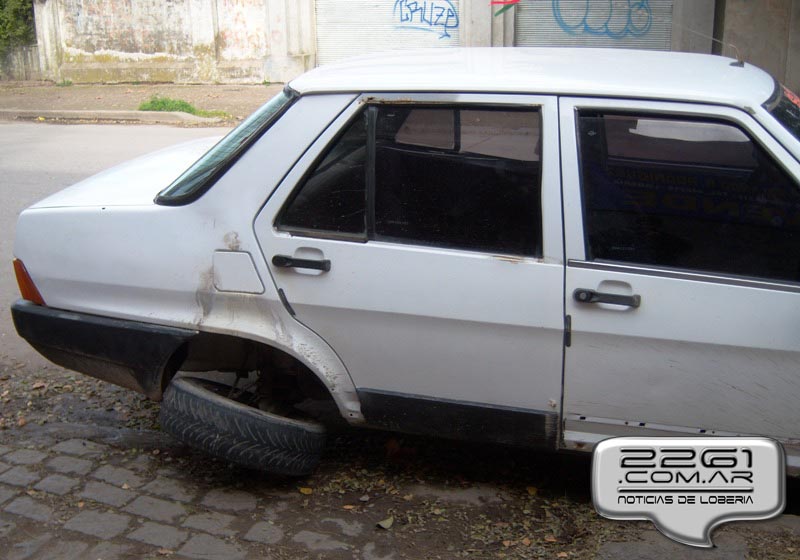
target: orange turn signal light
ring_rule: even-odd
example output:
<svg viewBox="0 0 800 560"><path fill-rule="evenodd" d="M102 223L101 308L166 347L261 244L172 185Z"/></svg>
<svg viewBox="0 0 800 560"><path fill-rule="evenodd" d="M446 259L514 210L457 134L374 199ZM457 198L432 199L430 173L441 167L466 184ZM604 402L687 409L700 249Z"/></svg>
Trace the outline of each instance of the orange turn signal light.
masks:
<svg viewBox="0 0 800 560"><path fill-rule="evenodd" d="M16 278L22 298L23 298L39 305L46 305L41 295L25 267L22 261L18 259L14 259L13 262Z"/></svg>

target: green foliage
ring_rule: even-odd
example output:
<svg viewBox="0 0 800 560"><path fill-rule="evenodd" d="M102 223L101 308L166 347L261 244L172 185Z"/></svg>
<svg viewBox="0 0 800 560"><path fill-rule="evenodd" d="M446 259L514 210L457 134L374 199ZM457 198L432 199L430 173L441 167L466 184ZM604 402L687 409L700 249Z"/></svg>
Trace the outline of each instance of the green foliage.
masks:
<svg viewBox="0 0 800 560"><path fill-rule="evenodd" d="M0 0L0 59L4 59L7 54L15 47L33 45L35 41L34 21L32 0Z"/></svg>
<svg viewBox="0 0 800 560"><path fill-rule="evenodd" d="M65 79L61 81L56 83L55 84L56 87L68 87L73 85L72 81L68 79Z"/></svg>
<svg viewBox="0 0 800 560"><path fill-rule="evenodd" d="M138 109L142 111L183 112L191 114L197 114L198 110L193 105L186 101L157 95L153 95L148 101L141 103Z"/></svg>
<svg viewBox="0 0 800 560"><path fill-rule="evenodd" d="M188 102L183 100L170 98L165 96L153 95L150 99L140 104L137 110L144 111L183 112L203 117L218 117L230 120L231 116L223 111L209 111L198 109Z"/></svg>

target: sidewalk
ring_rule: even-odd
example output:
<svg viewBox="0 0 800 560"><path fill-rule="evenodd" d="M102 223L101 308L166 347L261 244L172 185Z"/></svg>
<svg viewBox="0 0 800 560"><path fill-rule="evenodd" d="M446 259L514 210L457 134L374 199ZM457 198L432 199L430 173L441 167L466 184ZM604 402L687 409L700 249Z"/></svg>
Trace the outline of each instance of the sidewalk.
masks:
<svg viewBox="0 0 800 560"><path fill-rule="evenodd" d="M48 82L0 82L0 120L12 120L147 123L155 122L182 125L230 125L243 119L282 89L284 84L260 85L187 85L165 84L80 85L58 86ZM139 112L137 107L154 95L187 101L199 109L209 111L222 111L230 115L231 119L209 119L181 113Z"/></svg>

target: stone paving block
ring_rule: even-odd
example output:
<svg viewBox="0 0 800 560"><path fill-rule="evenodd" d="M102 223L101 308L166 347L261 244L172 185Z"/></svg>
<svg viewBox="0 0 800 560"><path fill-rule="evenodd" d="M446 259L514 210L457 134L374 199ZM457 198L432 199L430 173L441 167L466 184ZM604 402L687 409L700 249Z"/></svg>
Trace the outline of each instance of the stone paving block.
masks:
<svg viewBox="0 0 800 560"><path fill-rule="evenodd" d="M34 487L35 489L62 496L68 493L79 484L79 480L58 474L54 474L46 477L42 480Z"/></svg>
<svg viewBox="0 0 800 560"><path fill-rule="evenodd" d="M116 544L108 542L102 542L94 547L88 555L88 560L128 560L137 557L129 552L131 548L130 546Z"/></svg>
<svg viewBox="0 0 800 560"><path fill-rule="evenodd" d="M194 559L201 560L216 560L224 557L227 560L237 560L245 557L245 552L238 546L209 535L204 534L200 534L191 538L178 552L178 554Z"/></svg>
<svg viewBox="0 0 800 560"><path fill-rule="evenodd" d="M5 471L12 467L8 464L1 461L0 462L0 473Z"/></svg>
<svg viewBox="0 0 800 560"><path fill-rule="evenodd" d="M52 539L52 534L46 533L41 535L13 545L6 553L4 560L24 560L29 558L35 554L40 549Z"/></svg>
<svg viewBox="0 0 800 560"><path fill-rule="evenodd" d="M0 542L13 532L16 527L16 523L10 519L12 517L0 514Z"/></svg>
<svg viewBox="0 0 800 560"><path fill-rule="evenodd" d="M65 474L72 474L85 475L89 473L93 467L93 465L91 461L84 459L66 456L57 456L45 464L47 468L54 471Z"/></svg>
<svg viewBox="0 0 800 560"><path fill-rule="evenodd" d="M176 501L189 502L194 499L195 493L186 488L185 484L179 481L172 479L159 477L152 481L142 488L146 492L171 499Z"/></svg>
<svg viewBox="0 0 800 560"><path fill-rule="evenodd" d="M331 524L336 526L343 535L351 537L356 537L361 535L364 529L363 524L355 520L349 521L339 518L326 518L322 520L322 524Z"/></svg>
<svg viewBox="0 0 800 560"><path fill-rule="evenodd" d="M11 488L3 486L0 486L0 504L4 503L16 495L17 491Z"/></svg>
<svg viewBox="0 0 800 560"><path fill-rule="evenodd" d="M275 524L267 522L258 522L242 537L246 540L266 544L275 544L281 541L284 536L284 531Z"/></svg>
<svg viewBox="0 0 800 560"><path fill-rule="evenodd" d="M215 489L207 493L202 500L202 504L210 508L215 509L229 510L237 512L246 511L252 511L256 506L257 500L255 496L246 492L231 490L223 490Z"/></svg>
<svg viewBox="0 0 800 560"><path fill-rule="evenodd" d="M182 523L182 527L200 530L214 535L223 536L231 536L237 533L229 528L230 523L236 520L236 517L218 512L211 512L191 515Z"/></svg>
<svg viewBox="0 0 800 560"><path fill-rule="evenodd" d="M89 457L101 455L108 450L108 446L83 439L71 439L59 443L52 448L56 453L62 453L81 457L85 456Z"/></svg>
<svg viewBox="0 0 800 560"><path fill-rule="evenodd" d="M146 522L139 528L127 535L127 538L167 549L174 549L181 545L188 537L188 532L177 529L173 527L150 522Z"/></svg>
<svg viewBox="0 0 800 560"><path fill-rule="evenodd" d="M132 491L119 488L100 482L91 481L86 483L84 488L78 496L98 502L116 507L120 507L130 502L136 496Z"/></svg>
<svg viewBox="0 0 800 560"><path fill-rule="evenodd" d="M705 549L689 547L673 541L662 535L653 531L648 531L642 534L642 540L630 542L616 542L603 544L596 553L595 560L615 560L623 558L636 558L640 560L662 560L666 559L675 560L744 560L747 556L748 550L746 542L743 537L733 534L722 534L714 537L715 548Z"/></svg>
<svg viewBox="0 0 800 560"><path fill-rule="evenodd" d="M0 474L0 482L16 486L27 486L39 480L40 476L36 472L25 466L17 466Z"/></svg>
<svg viewBox="0 0 800 560"><path fill-rule="evenodd" d="M395 552L385 545L382 548L386 550L379 549L375 542L369 542L363 547L361 560L395 560Z"/></svg>
<svg viewBox="0 0 800 560"><path fill-rule="evenodd" d="M67 541L60 539L55 539L45 546L39 554L39 558L51 560L82 560L86 559L86 551L89 547L88 543L77 541Z"/></svg>
<svg viewBox="0 0 800 560"><path fill-rule="evenodd" d="M126 463L125 466L130 469L138 471L146 471L150 469L155 463L154 459L149 455L143 454L145 453L141 453Z"/></svg>
<svg viewBox="0 0 800 560"><path fill-rule="evenodd" d="M303 545L308 549L312 551L319 552L341 550L346 550L349 548L347 544L343 542L334 539L330 536L325 534L306 530L297 533L292 539L293 542Z"/></svg>
<svg viewBox="0 0 800 560"><path fill-rule="evenodd" d="M9 503L5 508L6 512L21 516L41 522L48 522L52 519L53 511L50 507L31 498L26 496L22 496Z"/></svg>
<svg viewBox="0 0 800 560"><path fill-rule="evenodd" d="M19 465L32 465L41 463L47 456L47 454L36 450L28 449L20 449L7 454L4 456L3 460L7 462Z"/></svg>
<svg viewBox="0 0 800 560"><path fill-rule="evenodd" d="M6 446L0 445L0 456L1 456L7 453L12 449Z"/></svg>
<svg viewBox="0 0 800 560"><path fill-rule="evenodd" d="M105 512L90 510L85 510L80 513L68 521L64 526L65 529L78 532L96 537L105 540L112 539L121 534L127 529L131 519L129 516L112 512Z"/></svg>
<svg viewBox="0 0 800 560"><path fill-rule="evenodd" d="M94 472L92 476L98 479L120 487L126 485L132 488L137 488L142 486L143 482L142 478L132 471L128 469L120 467L116 467L111 465L103 465Z"/></svg>
<svg viewBox="0 0 800 560"><path fill-rule="evenodd" d="M157 521L168 522L172 522L177 518L186 514L185 508L178 504L147 496L139 496L134 501L124 508L126 512Z"/></svg>

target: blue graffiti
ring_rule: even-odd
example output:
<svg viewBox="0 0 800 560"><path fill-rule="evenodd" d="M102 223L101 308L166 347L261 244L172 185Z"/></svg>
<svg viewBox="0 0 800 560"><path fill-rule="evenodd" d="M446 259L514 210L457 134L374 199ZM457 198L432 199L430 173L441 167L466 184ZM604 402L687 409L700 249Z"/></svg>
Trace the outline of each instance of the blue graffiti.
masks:
<svg viewBox="0 0 800 560"><path fill-rule="evenodd" d="M416 29L440 34L440 38L451 38L449 31L459 27L458 11L451 0L395 0L393 14L400 27L408 29Z"/></svg>
<svg viewBox="0 0 800 560"><path fill-rule="evenodd" d="M652 11L648 0L584 0L585 5L584 10L576 10L566 17L562 11L561 0L552 0L552 11L557 22L564 31L570 34L575 35L582 33L619 39L629 35L634 36L642 36L650 30L653 18ZM574 0L569 3L579 5L579 1Z"/></svg>

